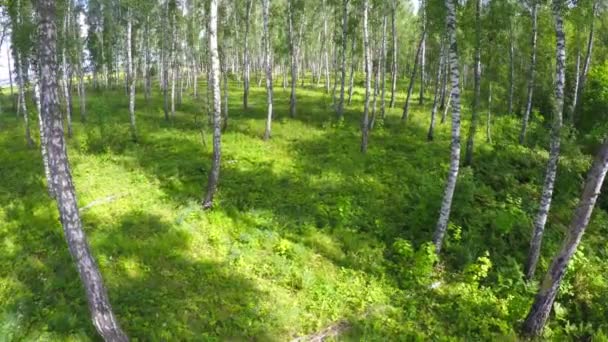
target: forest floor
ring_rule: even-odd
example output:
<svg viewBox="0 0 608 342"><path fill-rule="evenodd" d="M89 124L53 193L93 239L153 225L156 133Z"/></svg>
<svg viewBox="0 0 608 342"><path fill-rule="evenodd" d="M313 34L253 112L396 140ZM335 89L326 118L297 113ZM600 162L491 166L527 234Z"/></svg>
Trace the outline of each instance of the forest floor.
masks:
<svg viewBox="0 0 608 342"><path fill-rule="evenodd" d="M230 120L222 139L222 167L215 207L209 212L200 209L212 153L211 136L205 112L204 95L197 101L187 92L171 123L163 119L162 98L155 87L150 105L139 94L137 104L138 143L130 141L127 99L123 89L89 93L87 124L79 122L78 98L74 100L74 135L69 141L69 153L80 207L94 204L82 212L85 229L108 288L113 307L123 327L134 341L184 340L283 341L310 334L346 319L349 328L339 339L366 340L493 339L499 336L515 340L518 323L525 317L536 288L523 282L521 271L546 162L547 135L539 121L532 124L529 148L517 146L518 120L499 114L493 126L493 145L486 142L485 127L477 134L474 167L461 169L450 227L439 269L429 244L434 230L449 162L450 121L437 125L434 142L426 141L431 99L422 107L413 98L411 119L405 124L400 121L403 94L371 133L369 152L363 156L359 151L363 89L357 87L352 106L346 106L345 122L336 122L331 97L321 88L298 89L297 118L288 118L289 92L277 86L272 139L264 143L265 89L252 87L249 111L242 111L242 90L234 81L230 88ZM0 118L0 332L0 340L98 340L90 322L84 292L65 243L54 202L47 196L39 150L26 148L22 121L6 111ZM587 336L603 329L597 325L608 306L580 316L585 305L608 300L600 296L608 289L605 241L607 214L599 209L573 266L586 270L567 277L548 336ZM554 208L549 222L539 273L541 277L571 216L590 158L566 141L559 171ZM34 113L31 131L38 132ZM565 321L575 327L565 332ZM462 128L464 144L468 126Z"/></svg>

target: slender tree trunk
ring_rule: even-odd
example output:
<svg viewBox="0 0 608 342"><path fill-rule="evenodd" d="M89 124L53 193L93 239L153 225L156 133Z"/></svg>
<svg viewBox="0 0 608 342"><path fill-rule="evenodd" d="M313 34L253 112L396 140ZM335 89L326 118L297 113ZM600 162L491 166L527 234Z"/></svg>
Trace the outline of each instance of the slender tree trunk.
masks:
<svg viewBox="0 0 608 342"><path fill-rule="evenodd" d="M377 103L377 97L379 90L379 58L376 59L374 64L374 57L371 57L372 63L371 68L372 66L372 77L374 77L372 93L372 106L370 122L370 129L374 128L376 117L377 111L376 113ZM377 49L373 48L369 49L375 51L377 56ZM375 68L374 66L375 63Z"/></svg>
<svg viewBox="0 0 608 342"><path fill-rule="evenodd" d="M38 0L36 4L39 16L39 39L38 46L40 50L42 119L50 134L46 139L51 177L61 221L70 252L76 263L77 269L86 292L93 323L98 332L104 340L121 342L129 340L121 329L113 313L99 269L90 251L82 225L65 145L61 115L59 109L57 78L56 44L57 36L54 22L55 2L51 0Z"/></svg>
<svg viewBox="0 0 608 342"><path fill-rule="evenodd" d="M423 33L421 44L420 63L420 86L419 101L419 105L422 105L424 103L425 83L426 65L425 61L426 57L426 34ZM422 32L426 32L426 9L425 0L420 0L420 8L422 19Z"/></svg>
<svg viewBox="0 0 608 342"><path fill-rule="evenodd" d="M444 67L444 46L443 42L440 51L440 58L435 81L434 92L434 97L433 106L431 114L431 119L427 136L427 140L431 141L434 139L434 135L435 119L438 108L439 99L440 95L439 91L440 81L442 78L442 74Z"/></svg>
<svg viewBox="0 0 608 342"><path fill-rule="evenodd" d="M443 111L442 116L440 123L442 124L445 123L448 111L451 105L451 101L452 99L451 94L449 97L448 95L448 100ZM451 68L450 69L451 71ZM447 70L446 71L447 73Z"/></svg>
<svg viewBox="0 0 608 342"><path fill-rule="evenodd" d="M552 308L558 291L570 261L576 251L590 220L595 205L602 188L603 183L608 169L608 142L604 142L587 176L584 189L579 203L576 209L560 251L556 254L546 274L540 289L524 322L522 331L525 336L535 337L541 334Z"/></svg>
<svg viewBox="0 0 608 342"><path fill-rule="evenodd" d="M169 60L167 48L167 40L166 27L160 31L162 31L161 53L162 67L162 79L163 101L163 106L165 121L170 121L169 112L169 108L168 85L168 60ZM161 21L166 25L169 14L168 5L168 0L165 4L164 15Z"/></svg>
<svg viewBox="0 0 608 342"><path fill-rule="evenodd" d="M442 78L441 93L440 107L438 108L441 110L445 110L446 105L445 101L446 99L448 80L448 75L449 63L447 63L447 55L448 53L446 52L442 74L443 74ZM446 117L442 116L442 122L440 123L444 123L443 122L445 118Z"/></svg>
<svg viewBox="0 0 608 342"><path fill-rule="evenodd" d="M481 12L482 0L476 0L476 37L474 79L474 98L471 123L469 129L465 155L464 165L468 166L472 165L474 145L474 140L477 129L478 119L479 114L478 114L480 103L481 79Z"/></svg>
<svg viewBox="0 0 608 342"><path fill-rule="evenodd" d="M447 33L449 38L450 54L450 68L452 88L451 92L452 112L452 134L449 172L436 229L433 239L435 245L436 253L440 254L444 236L448 226L453 196L458 176L460 157L460 103L459 66L456 33L456 0L445 0L447 11L446 15Z"/></svg>
<svg viewBox="0 0 608 342"><path fill-rule="evenodd" d="M10 90L11 94L11 100L14 96L13 85L13 77L11 67L10 49L7 49L7 62L9 77Z"/></svg>
<svg viewBox="0 0 608 342"><path fill-rule="evenodd" d="M391 83L391 91L390 108L394 108L395 101L395 97L397 78L398 67L397 60L397 42L396 19L396 9L398 2L393 0L392 5L391 18L392 40L392 52Z"/></svg>
<svg viewBox="0 0 608 342"><path fill-rule="evenodd" d="M343 6L342 31L342 39L341 46L342 50L341 61L341 76L340 95L337 108L338 119L342 119L343 115L344 105L345 82L346 78L346 58L347 40L348 10L348 6L349 0L342 0Z"/></svg>
<svg viewBox="0 0 608 342"><path fill-rule="evenodd" d="M540 253L543 234L551 204L557 170L560 148L560 138L562 123L564 96L566 53L565 36L560 10L559 0L554 0L554 10L556 37L556 76L554 105L549 156L539 208L534 223L534 227L530 245L530 249L526 265L526 277L528 280L533 279Z"/></svg>
<svg viewBox="0 0 608 342"><path fill-rule="evenodd" d="M569 112L570 116L570 121L574 124L575 108L578 101L578 94L580 78L580 71L581 53L579 48L577 48L577 58L575 70L575 74L574 81L575 83L573 89L573 95L571 104Z"/></svg>
<svg viewBox="0 0 608 342"><path fill-rule="evenodd" d="M145 52L144 61L144 93L146 104L149 104L151 97L151 78L150 67L151 63L150 48L150 35L149 31L150 19L147 15L145 25L145 49L144 54Z"/></svg>
<svg viewBox="0 0 608 342"><path fill-rule="evenodd" d="M364 0L363 7L363 44L364 50L365 72L365 88L364 111L361 127L362 131L361 152L366 154L368 146L369 124L369 107L370 97L371 71L371 66L369 46L368 27L368 15L369 5L368 0Z"/></svg>
<svg viewBox="0 0 608 342"><path fill-rule="evenodd" d="M133 43L132 24L132 14L130 8L127 15L127 35L126 39L127 43L127 80L129 91L129 107L130 123L131 137L133 141L137 141L136 117L135 116L135 79L133 63L132 48Z"/></svg>
<svg viewBox="0 0 608 342"><path fill-rule="evenodd" d="M228 84L229 80L227 71L222 73L223 77L223 85L224 99L224 103L223 101L224 107L222 125L221 130L222 128L222 132L226 130L228 126L229 112L229 95Z"/></svg>
<svg viewBox="0 0 608 342"><path fill-rule="evenodd" d="M262 0L263 8L263 20L264 42L264 60L266 72L267 107L267 118L264 136L264 140L269 140L271 136L271 129L273 110L273 94L272 73L271 42L269 31L269 12L270 0Z"/></svg>
<svg viewBox="0 0 608 342"><path fill-rule="evenodd" d="M243 65L244 90L243 93L243 106L246 111L248 108L248 101L250 82L250 61L248 40L250 24L250 17L252 5L252 0L246 0L245 32L244 39Z"/></svg>
<svg viewBox="0 0 608 342"><path fill-rule="evenodd" d="M386 65L387 53L386 44L387 46L386 37L387 23L387 19L386 15L383 17L382 34L381 53L380 57L381 89L381 116L383 120L385 118L386 96Z"/></svg>
<svg viewBox="0 0 608 342"><path fill-rule="evenodd" d="M19 88L19 110L23 116L25 129L25 136L28 147L33 147L34 143L31 136L29 118L29 114L27 110L25 94L25 87L24 72L25 74L23 59L20 52L16 51L16 67L17 77Z"/></svg>
<svg viewBox="0 0 608 342"><path fill-rule="evenodd" d="M410 80L407 94L402 117L402 121L407 121L409 112L409 103L413 89L414 84L417 73L418 62L420 58L420 54L422 49L423 44L425 40L426 32L422 32L422 36L417 49L415 60Z"/></svg>
<svg viewBox="0 0 608 342"><path fill-rule="evenodd" d="M514 44L513 29L510 25L509 32L510 35L509 40L509 64L510 62L509 68L510 72L509 73L509 84L508 105L508 114L511 115L513 111L513 103L515 83L515 77L514 54Z"/></svg>
<svg viewBox="0 0 608 342"><path fill-rule="evenodd" d="M491 81L489 85L488 104L488 112L486 124L486 142L490 144L492 144L491 128L492 118L491 112L492 100L492 83Z"/></svg>
<svg viewBox="0 0 608 342"><path fill-rule="evenodd" d="M532 108L532 104L535 74L536 57L537 43L537 17L538 5L535 1L532 7L532 52L530 66L530 70L528 76L528 89L526 107L522 121L522 127L519 139L519 143L523 145L525 143L525 139L527 131L528 122Z"/></svg>
<svg viewBox="0 0 608 342"><path fill-rule="evenodd" d="M220 172L221 152L221 102L220 79L220 64L218 52L217 33L218 11L217 6L217 0L211 0L209 8L209 33L208 38L210 61L210 88L212 89L213 107L213 158L207 186L207 190L202 204L204 209L208 209L212 207L213 203L213 198L218 185Z"/></svg>
<svg viewBox="0 0 608 342"><path fill-rule="evenodd" d="M171 51L171 68L171 83L170 106L171 106L170 113L171 119L175 121L176 97L176 88L178 68L177 63L177 33L176 35L177 28L176 17L173 13L171 38L172 42Z"/></svg>
<svg viewBox="0 0 608 342"><path fill-rule="evenodd" d="M84 78L85 78L85 73L82 65L83 57L81 53L79 59L78 71L79 81L78 86L79 92L80 114L81 120L84 124L87 118L86 105L86 90Z"/></svg>
<svg viewBox="0 0 608 342"><path fill-rule="evenodd" d="M356 60L355 51L357 38L353 38L352 40L351 51L351 66L350 75L348 95L348 104L350 107L352 98L354 82L354 77L356 64Z"/></svg>
<svg viewBox="0 0 608 342"><path fill-rule="evenodd" d="M296 115L296 88L297 74L298 73L297 66L297 53L298 55L297 47L295 43L293 24L293 17L292 0L287 0L288 12L288 33L290 53L291 67L291 83L290 106L290 117L294 118Z"/></svg>
<svg viewBox="0 0 608 342"><path fill-rule="evenodd" d="M329 94L330 84L329 58L327 39L328 35L327 24L327 14L324 10L323 19L323 40L324 52L323 57L324 61L325 83L326 93ZM325 0L323 0L323 7L325 10Z"/></svg>
<svg viewBox="0 0 608 342"><path fill-rule="evenodd" d="M592 54L593 45L594 37L594 26L595 18L599 10L600 0L595 0L593 4L592 15L590 22L590 30L587 45L587 49L582 71L580 75L580 79L578 82L579 89L578 90L577 102L574 105L573 119L576 119L576 115L579 110L580 104L580 97L582 96L587 76L589 71Z"/></svg>

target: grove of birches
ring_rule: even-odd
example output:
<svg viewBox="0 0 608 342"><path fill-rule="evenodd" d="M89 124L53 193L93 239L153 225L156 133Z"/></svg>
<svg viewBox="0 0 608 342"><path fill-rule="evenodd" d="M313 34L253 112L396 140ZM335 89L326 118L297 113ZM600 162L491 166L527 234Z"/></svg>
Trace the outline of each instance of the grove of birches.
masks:
<svg viewBox="0 0 608 342"><path fill-rule="evenodd" d="M608 165L608 0L1 0L0 5L1 70L6 70L0 93L0 341L516 341L521 340L608 341L608 195L601 192Z"/></svg>

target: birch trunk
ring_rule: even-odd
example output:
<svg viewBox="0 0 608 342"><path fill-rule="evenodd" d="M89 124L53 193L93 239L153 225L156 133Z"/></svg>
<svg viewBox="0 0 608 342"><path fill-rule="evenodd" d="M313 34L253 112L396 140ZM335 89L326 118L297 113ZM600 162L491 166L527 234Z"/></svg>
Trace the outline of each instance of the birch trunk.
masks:
<svg viewBox="0 0 608 342"><path fill-rule="evenodd" d="M435 246L436 253L439 254L441 250L444 236L448 226L453 196L458 176L460 157L460 111L461 107L460 102L459 67L456 34L456 0L445 0L446 7L447 11L446 16L447 32L449 39L450 52L449 53L451 81L452 85L451 95L452 109L452 126L451 131L452 137L451 141L450 166L447 180L441 206L440 213L433 239Z"/></svg>
<svg viewBox="0 0 608 342"><path fill-rule="evenodd" d="M582 71L580 75L580 79L578 82L579 89L578 90L577 102L574 105L574 109L573 116L575 119L577 113L580 109L580 97L582 96L587 76L589 71L592 54L593 45L594 37L594 27L595 17L599 10L600 0L595 0L593 4L592 15L590 22L590 30L587 45L587 49Z"/></svg>
<svg viewBox="0 0 608 342"><path fill-rule="evenodd" d="M434 138L434 130L436 118L436 115L438 108L440 94L439 91L440 81L442 78L442 74L444 67L444 48L442 43L440 50L440 58L435 81L434 92L434 98L432 110L431 115L431 119L427 136L428 141L432 141Z"/></svg>
<svg viewBox="0 0 608 342"><path fill-rule="evenodd" d="M573 124L575 122L574 121L576 105L578 101L578 94L580 78L580 67L581 57L580 48L577 48L577 57L575 69L575 74L574 81L575 83L573 89L573 95L571 104L569 112L570 116L570 120Z"/></svg>
<svg viewBox="0 0 608 342"><path fill-rule="evenodd" d="M38 0L36 4L39 16L39 40L41 76L41 115L45 125L49 130L49 135L46 139L51 177L61 221L70 252L76 263L77 269L85 289L93 323L98 332L104 340L121 342L129 340L121 329L113 313L103 281L102 276L92 255L82 226L64 138L62 120L59 108L57 77L56 45L57 37L55 25L55 2L51 0Z"/></svg>
<svg viewBox="0 0 608 342"><path fill-rule="evenodd" d="M525 138L526 136L528 123L532 107L533 91L534 87L535 69L536 61L537 39L537 17L538 5L535 1L532 7L532 52L529 72L528 79L528 86L527 99L525 111L522 120L522 127L519 139L519 143L523 145L525 142Z"/></svg>
<svg viewBox="0 0 608 342"><path fill-rule="evenodd" d="M533 278L539 257L544 229L550 209L556 176L560 150L560 135L562 124L562 120L564 97L565 71L566 57L565 35L563 27L563 22L560 11L560 6L556 2L561 0L554 0L554 8L556 39L556 71L555 94L549 156L545 176L539 209L535 218L532 239L531 237L530 249L526 264L526 278L529 280Z"/></svg>
<svg viewBox="0 0 608 342"><path fill-rule="evenodd" d="M511 115L513 111L513 102L515 83L515 77L514 54L514 44L513 29L510 25L509 32L510 36L509 41L510 46L509 47L509 64L510 62L509 68L510 72L509 73L509 84L508 105L508 114Z"/></svg>
<svg viewBox="0 0 608 342"><path fill-rule="evenodd" d="M602 188L603 183L608 169L608 142L604 142L587 176L584 189L565 238L560 250L555 256L542 283L541 287L524 322L522 331L525 336L534 337L541 334L551 311L558 291L567 269L569 262L576 251L590 220L595 205Z"/></svg>
<svg viewBox="0 0 608 342"><path fill-rule="evenodd" d="M127 35L126 39L127 43L127 80L129 91L129 107L130 123L131 137L133 141L137 141L136 117L135 116L135 80L133 63L132 48L132 41L133 37L132 32L132 13L130 8L127 15Z"/></svg>
<svg viewBox="0 0 608 342"><path fill-rule="evenodd" d="M421 43L420 64L420 84L419 103L421 106L424 102L425 84L425 79L426 65L425 61L426 57L426 34L423 34ZM420 8L422 19L422 32L426 32L426 9L425 0L420 0Z"/></svg>
<svg viewBox="0 0 608 342"><path fill-rule="evenodd" d="M397 67L398 69L397 60L397 42L396 19L396 13L397 1L393 0L392 5L391 17L392 39L392 56L391 79L391 91L390 108L394 108L395 101L395 97L397 78Z"/></svg>
<svg viewBox="0 0 608 342"><path fill-rule="evenodd" d="M15 62L19 89L19 111L23 117L24 121L26 142L28 147L33 147L34 143L31 136L29 118L29 114L27 110L25 95L24 65L23 60L21 53L17 51L15 56L17 57Z"/></svg>
<svg viewBox="0 0 608 342"><path fill-rule="evenodd" d="M326 93L329 94L330 86L330 82L329 59L329 55L328 50L329 50L327 42L328 31L327 28L327 15L326 11L324 11L323 18L323 28L324 44L323 42L324 48L324 54L323 58L324 60L325 82ZM323 7L325 10L325 0L323 2Z"/></svg>
<svg viewBox="0 0 608 342"><path fill-rule="evenodd" d="M249 34L250 22L250 17L252 5L252 0L246 0L245 25L244 43L243 60L243 76L244 80L243 101L243 106L246 111L248 108L248 101L250 82L250 66L249 45L248 38Z"/></svg>
<svg viewBox="0 0 608 342"><path fill-rule="evenodd" d="M385 95L386 97L386 61L387 57L386 44L387 16L386 18L386 14L383 18L382 33L382 38L380 59L381 87L381 117L384 121L385 116L386 100Z"/></svg>
<svg viewBox="0 0 608 342"><path fill-rule="evenodd" d="M355 51L357 38L353 38L352 40L351 51L351 60L352 58L351 65L350 75L349 86L348 105L351 105L352 95L353 94L354 78L356 63Z"/></svg>
<svg viewBox="0 0 608 342"><path fill-rule="evenodd" d="M297 57L298 52L295 42L293 24L293 17L292 0L287 0L288 12L288 35L290 52L291 68L291 83L290 106L290 117L294 118L296 115L296 86L298 69L297 64L298 64Z"/></svg>
<svg viewBox="0 0 608 342"><path fill-rule="evenodd" d="M491 128L492 118L491 108L492 104L492 83L491 81L489 85L488 106L488 111L486 125L486 142L490 144L492 144Z"/></svg>
<svg viewBox="0 0 608 342"><path fill-rule="evenodd" d="M341 60L341 76L340 95L337 107L337 111L338 119L342 119L343 115L344 105L345 82L346 78L346 60L347 38L348 12L348 6L349 0L343 0L343 9L342 28L342 32L341 53L342 51Z"/></svg>
<svg viewBox="0 0 608 342"><path fill-rule="evenodd" d="M270 0L262 0L263 8L263 20L264 42L264 65L266 73L267 106L267 117L264 136L264 140L269 140L271 136L271 129L273 110L273 95L272 72L271 47L271 41L269 31L269 12Z"/></svg>
<svg viewBox="0 0 608 342"><path fill-rule="evenodd" d="M209 31L208 38L210 61L210 87L212 91L213 105L213 158L208 180L207 189L202 205L204 209L210 209L213 205L213 199L218 185L220 173L221 151L221 103L220 80L220 65L218 51L217 35L218 9L217 0L211 0L209 7Z"/></svg>
<svg viewBox="0 0 608 342"><path fill-rule="evenodd" d="M409 112L409 103L413 89L414 84L417 73L418 62L423 44L425 40L426 32L422 32L422 36L417 48L415 60L410 80L407 94L404 106L403 114L401 120L403 121L407 121Z"/></svg>
<svg viewBox="0 0 608 342"><path fill-rule="evenodd" d="M465 155L464 165L468 166L472 165L475 134L476 134L479 114L478 114L480 102L481 80L481 8L482 4L481 0L476 0L476 38L474 76L474 98L472 112L472 117L469 129Z"/></svg>
<svg viewBox="0 0 608 342"><path fill-rule="evenodd" d="M369 5L368 0L364 0L363 7L363 39L365 71L365 89L364 110L361 128L362 130L361 152L366 154L368 146L369 124L369 107L370 95L371 71L368 30L368 15Z"/></svg>

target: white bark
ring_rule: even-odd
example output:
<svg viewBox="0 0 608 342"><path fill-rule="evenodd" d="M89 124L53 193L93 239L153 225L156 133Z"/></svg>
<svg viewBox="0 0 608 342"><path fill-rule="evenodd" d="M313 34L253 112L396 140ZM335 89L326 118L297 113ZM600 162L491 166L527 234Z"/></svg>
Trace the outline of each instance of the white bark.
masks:
<svg viewBox="0 0 608 342"><path fill-rule="evenodd" d="M446 15L447 31L450 48L449 54L450 66L450 71L452 87L451 93L452 113L452 118L450 160L450 167L441 206L440 213L433 239L435 245L436 253L439 254L441 250L445 233L448 226L453 196L457 180L459 170L460 154L460 113L461 107L460 100L459 67L456 34L456 0L445 0L447 11Z"/></svg>

